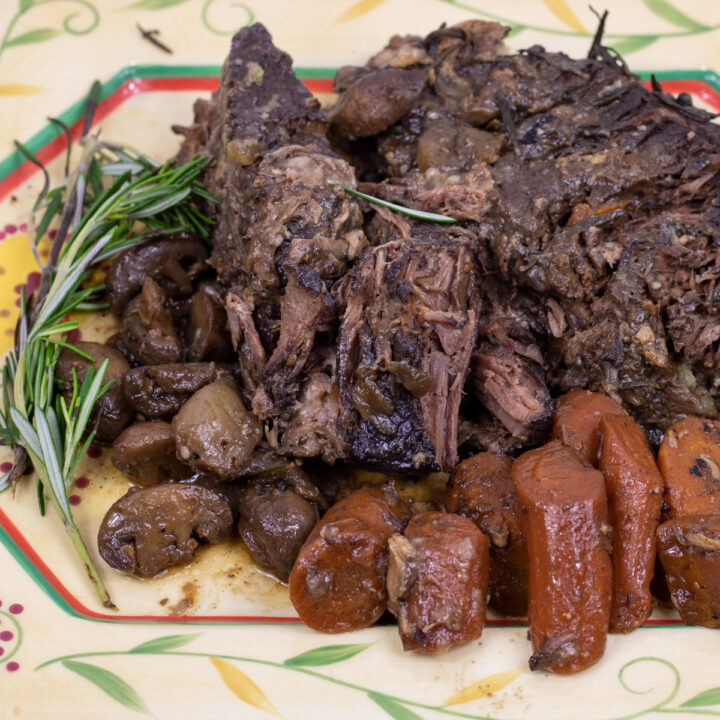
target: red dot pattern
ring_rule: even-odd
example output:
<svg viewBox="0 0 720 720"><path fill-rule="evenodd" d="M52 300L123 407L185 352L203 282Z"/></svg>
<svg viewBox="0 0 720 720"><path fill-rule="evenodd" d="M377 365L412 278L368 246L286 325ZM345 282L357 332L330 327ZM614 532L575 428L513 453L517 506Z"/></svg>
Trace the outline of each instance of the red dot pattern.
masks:
<svg viewBox="0 0 720 720"><path fill-rule="evenodd" d="M7 642L13 639L14 635L11 631L3 631L1 632L0 633L0 641Z"/></svg>
<svg viewBox="0 0 720 720"><path fill-rule="evenodd" d="M18 670L20 666L19 663L13 661L8 663L7 663L6 667L9 672L14 672Z"/></svg>
<svg viewBox="0 0 720 720"><path fill-rule="evenodd" d="M80 477L76 478L75 483L76 488L80 489L84 489L88 487L90 483L90 479L84 476Z"/></svg>
<svg viewBox="0 0 720 720"><path fill-rule="evenodd" d="M16 603L9 606L9 609L8 607L10 613L16 615L22 613L24 609L23 605L19 604Z"/></svg>
<svg viewBox="0 0 720 720"><path fill-rule="evenodd" d="M91 458L96 459L101 457L103 452L101 447L95 445L91 445L87 451L87 455Z"/></svg>
<svg viewBox="0 0 720 720"><path fill-rule="evenodd" d="M8 472L12 469L13 465L11 462L6 461L0 464L0 472L4 473Z"/></svg>
<svg viewBox="0 0 720 720"><path fill-rule="evenodd" d="M81 502L81 498L77 495L73 494L69 496L68 500L70 505L75 506L79 505Z"/></svg>

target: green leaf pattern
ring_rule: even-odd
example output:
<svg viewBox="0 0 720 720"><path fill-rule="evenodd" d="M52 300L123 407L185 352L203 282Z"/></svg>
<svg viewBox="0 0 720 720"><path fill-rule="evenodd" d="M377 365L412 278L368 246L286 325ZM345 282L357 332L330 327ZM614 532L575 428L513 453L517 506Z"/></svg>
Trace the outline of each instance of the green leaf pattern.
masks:
<svg viewBox="0 0 720 720"><path fill-rule="evenodd" d="M690 699L680 704L680 707L700 707L720 704L720 687L715 687L702 692L696 695Z"/></svg>
<svg viewBox="0 0 720 720"><path fill-rule="evenodd" d="M367 696L395 720L423 720L421 716L396 701L390 697L381 693L369 692Z"/></svg>
<svg viewBox="0 0 720 720"><path fill-rule="evenodd" d="M51 28L38 28L17 36L6 41L3 47L11 47L24 44L43 42L59 35L61 31Z"/></svg>
<svg viewBox="0 0 720 720"><path fill-rule="evenodd" d="M686 15L667 0L643 0L644 3L653 13L674 25L681 27L693 32L704 32L710 30L711 28L696 21Z"/></svg>
<svg viewBox="0 0 720 720"><path fill-rule="evenodd" d="M289 667L300 666L304 667L323 666L338 663L348 659L358 654L368 648L372 643L365 644L354 644L332 645L319 647L285 660L284 664Z"/></svg>
<svg viewBox="0 0 720 720"><path fill-rule="evenodd" d="M110 697L131 710L141 713L149 714L149 710L145 703L130 685L117 675L103 668L86 663L70 660L63 660L62 665L68 669L92 683Z"/></svg>
<svg viewBox="0 0 720 720"><path fill-rule="evenodd" d="M196 634L174 635L164 636L142 643L129 651L130 654L156 654L161 653L181 647L191 642L201 634Z"/></svg>

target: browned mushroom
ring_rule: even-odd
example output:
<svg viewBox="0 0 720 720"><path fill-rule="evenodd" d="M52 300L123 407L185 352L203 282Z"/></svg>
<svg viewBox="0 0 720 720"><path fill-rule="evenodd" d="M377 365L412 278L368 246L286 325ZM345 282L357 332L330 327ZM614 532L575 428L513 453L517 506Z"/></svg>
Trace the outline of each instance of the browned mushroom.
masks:
<svg viewBox="0 0 720 720"><path fill-rule="evenodd" d="M102 522L98 536L99 551L104 560L112 567L128 573L136 573L143 576L154 576L175 564L188 562L201 542L218 543L228 538L232 529L232 513L226 500L219 494L207 488L194 485L172 483L143 488L132 488L110 507Z"/></svg>
<svg viewBox="0 0 720 720"><path fill-rule="evenodd" d="M222 294L216 286L211 283L202 283L197 291L192 297L185 333L186 345L186 358L191 362L206 361L212 361L223 362L227 360L231 350L230 334L227 328L227 316L224 305L224 299Z"/></svg>
<svg viewBox="0 0 720 720"><path fill-rule="evenodd" d="M122 335L123 341L129 352L143 364L174 363L182 358L182 348L170 315L165 305L166 298L158 284L146 277L141 294L137 296L128 304L122 319Z"/></svg>
<svg viewBox="0 0 720 720"><path fill-rule="evenodd" d="M171 480L182 480L193 476L193 470L187 465L177 460L174 436L171 423L155 421L136 423L125 429L116 439L112 446L111 459L115 467L138 483L144 485L152 485Z"/></svg>
<svg viewBox="0 0 720 720"><path fill-rule="evenodd" d="M425 69L404 70L393 68L385 68L363 76L353 82L342 95L330 113L330 127L341 138L351 139L367 137L384 131L407 113L416 101L426 83L428 73Z"/></svg>
<svg viewBox="0 0 720 720"><path fill-rule="evenodd" d="M230 480L236 477L261 439L263 430L261 421L246 409L232 378L227 377L202 388L187 401L173 419L173 424L178 458L193 467L196 471L207 474L219 480Z"/></svg>
<svg viewBox="0 0 720 720"><path fill-rule="evenodd" d="M125 375L123 388L128 401L135 410L147 418L156 419L170 419L194 393L203 387L228 375L227 369L217 366L213 363L170 363L161 365L148 365L135 368Z"/></svg>
<svg viewBox="0 0 720 720"><path fill-rule="evenodd" d="M294 467L281 475L259 478L246 488L239 503L240 519L238 526L240 535L257 564L273 573L283 582L287 582L291 569L304 542L327 506L325 499L301 469Z"/></svg>
<svg viewBox="0 0 720 720"><path fill-rule="evenodd" d="M88 427L95 430L97 439L104 441L113 441L134 418L135 412L127 402L122 387L122 380L130 368L128 363L122 353L107 345L91 342L74 342L75 346L95 359L94 363L68 348L63 349L58 359L55 369L55 376L65 398L69 401L73 393L73 369L77 376L78 382L82 382L88 369L92 365L96 370L105 358L109 359L109 365L104 378L105 382L114 381L110 388L98 400L91 415Z"/></svg>
<svg viewBox="0 0 720 720"><path fill-rule="evenodd" d="M185 232L175 233L171 235L161 232L151 234L145 242L122 253L114 260L108 272L106 281L111 309L118 315L122 315L125 308L132 298L139 293L146 278L149 277L156 281L167 297L176 297L193 293L192 281L205 267L207 252L199 239Z"/></svg>

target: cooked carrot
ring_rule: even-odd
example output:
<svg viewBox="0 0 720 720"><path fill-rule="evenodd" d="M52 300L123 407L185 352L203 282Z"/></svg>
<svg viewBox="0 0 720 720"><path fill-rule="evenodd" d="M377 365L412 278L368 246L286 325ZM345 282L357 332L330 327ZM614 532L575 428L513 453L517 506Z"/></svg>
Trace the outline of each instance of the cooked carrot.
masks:
<svg viewBox="0 0 720 720"><path fill-rule="evenodd" d="M531 670L544 669L563 674L578 672L597 662L603 654L609 622L612 591L611 530L608 521L608 509L603 476L581 460L575 451L554 440L539 449L528 451L514 462L511 473L519 499L527 537L529 561L529 610L530 634L534 652L529 661Z"/></svg>
<svg viewBox="0 0 720 720"><path fill-rule="evenodd" d="M388 565L388 541L392 534L402 531L410 516L410 511L392 487L374 487L356 490L331 507L311 532L300 551L289 578L290 599L303 622L313 629L331 633L348 631L369 626L381 617L387 606L386 578Z"/></svg>
<svg viewBox="0 0 720 720"><path fill-rule="evenodd" d="M405 650L417 650L428 654L446 651L452 646L478 639L483 631L488 584L488 540L469 518L442 512L426 511L414 516L408 524L403 535L393 535L389 542L389 565L387 583L389 599L388 608L397 617L400 636Z"/></svg>
<svg viewBox="0 0 720 720"><path fill-rule="evenodd" d="M607 415L622 415L626 413L617 402L605 394L583 390L576 390L568 393L557 400L553 420L553 438L559 440L565 445L575 450L581 458L597 468L599 440L599 427L601 419Z"/></svg>
<svg viewBox="0 0 720 720"><path fill-rule="evenodd" d="M626 633L635 629L647 619L653 607L650 585L654 571L656 544L655 534L660 520L663 488L663 481L642 429L630 416L607 415L600 421L600 445L599 466L605 478L610 520L613 530L613 596L610 620L610 631Z"/></svg>
<svg viewBox="0 0 720 720"><path fill-rule="evenodd" d="M511 477L512 459L507 456L484 452L465 460L454 469L448 481L445 501L447 510L470 518L490 541L489 605L499 613L515 617L525 616L527 612L528 555L525 534L519 511L519 505Z"/></svg>
<svg viewBox="0 0 720 720"><path fill-rule="evenodd" d="M667 582L673 603L686 623L711 628L720 628L720 514L707 515L689 515L667 521L657 529L658 555L665 569Z"/></svg>
<svg viewBox="0 0 720 720"><path fill-rule="evenodd" d="M694 417L689 417L672 425L665 434L658 453L658 463L665 485L665 499L668 506L669 517L674 518L694 514L720 513L720 422Z"/></svg>

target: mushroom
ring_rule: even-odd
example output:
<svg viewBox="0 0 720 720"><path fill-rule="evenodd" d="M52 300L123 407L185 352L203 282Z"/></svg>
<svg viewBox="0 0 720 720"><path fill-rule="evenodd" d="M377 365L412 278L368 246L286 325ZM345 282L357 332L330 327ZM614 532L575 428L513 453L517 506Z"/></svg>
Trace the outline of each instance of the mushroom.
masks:
<svg viewBox="0 0 720 720"><path fill-rule="evenodd" d="M78 383L82 383L89 367L93 366L97 371L104 359L108 359L109 363L104 379L105 383L114 381L107 391L99 398L91 414L88 427L95 430L96 439L103 441L113 441L135 416L135 412L126 401L122 386L122 380L130 368L126 359L118 350L100 343L79 341L74 343L75 347L94 358L94 363L69 348L64 348L59 357L55 367L55 377L65 398L69 402L73 392L73 369L77 376Z"/></svg>
<svg viewBox="0 0 720 720"><path fill-rule="evenodd" d="M205 361L212 361L223 362L227 359L231 351L231 345L229 332L227 328L227 316L224 306L223 295L215 285L210 283L202 283L193 296L185 333L186 345L186 358L192 362Z"/></svg>
<svg viewBox="0 0 720 720"><path fill-rule="evenodd" d="M170 315L165 305L166 298L158 284L148 276L144 282L142 292L128 304L122 319L122 338L129 352L143 364L174 363L182 358L182 348Z"/></svg>
<svg viewBox="0 0 720 720"><path fill-rule="evenodd" d="M169 419L179 411L182 406L193 394L206 385L228 375L228 370L212 363L170 363L162 365L147 365L130 370L124 377L123 388L128 401L133 408L147 418L158 419Z"/></svg>
<svg viewBox="0 0 720 720"><path fill-rule="evenodd" d="M207 252L201 241L196 237L184 232L168 235L163 232L149 234L145 242L118 255L110 266L106 281L111 309L120 316L132 298L139 293L146 278L150 277L157 283L167 297L173 298L185 295L190 295L193 291L192 282L205 267Z"/></svg>
<svg viewBox="0 0 720 720"><path fill-rule="evenodd" d="M238 523L238 530L255 562L275 575L283 582L287 582L291 569L304 542L327 506L325 499L303 471L296 467L278 476L259 479L248 487L241 496L239 505L240 519Z"/></svg>
<svg viewBox="0 0 720 720"><path fill-rule="evenodd" d="M193 469L177 460L174 436L171 424L161 421L136 423L125 429L114 441L111 452L111 461L116 468L141 485L153 485L171 480L177 481L189 478L193 475Z"/></svg>
<svg viewBox="0 0 720 720"><path fill-rule="evenodd" d="M104 560L115 569L144 576L153 576L165 570L171 565L188 562L201 542L217 543L229 538L232 528L232 513L226 500L219 494L205 487L195 485L171 483L142 488L133 487L110 507L101 524L98 536L99 551Z"/></svg>
<svg viewBox="0 0 720 720"><path fill-rule="evenodd" d="M179 460L187 463L197 471L223 481L235 479L262 437L263 427L261 421L246 409L232 378L226 377L200 389L184 404L172 421Z"/></svg>

